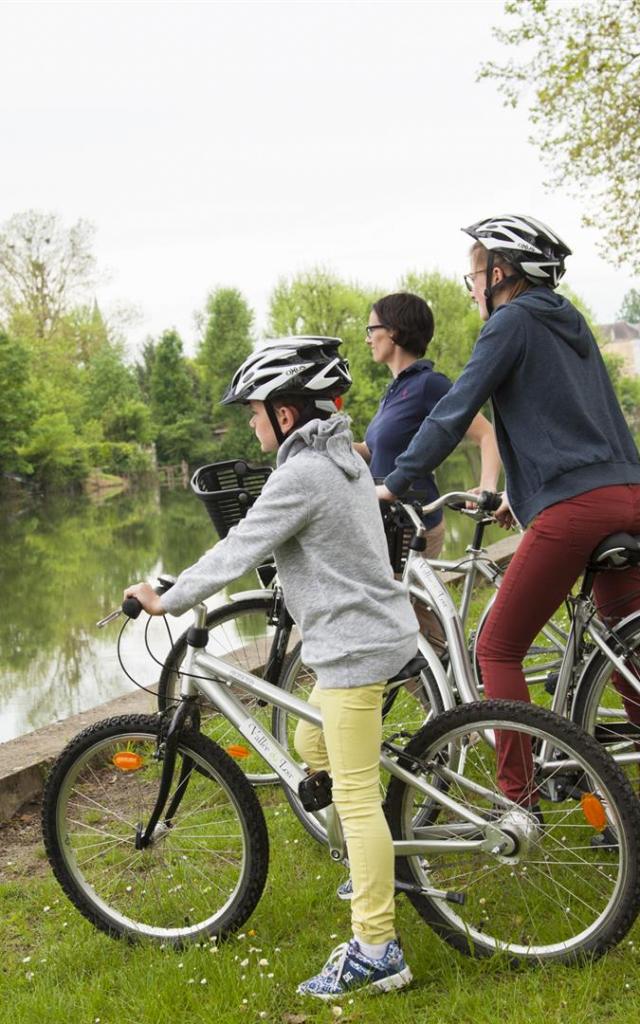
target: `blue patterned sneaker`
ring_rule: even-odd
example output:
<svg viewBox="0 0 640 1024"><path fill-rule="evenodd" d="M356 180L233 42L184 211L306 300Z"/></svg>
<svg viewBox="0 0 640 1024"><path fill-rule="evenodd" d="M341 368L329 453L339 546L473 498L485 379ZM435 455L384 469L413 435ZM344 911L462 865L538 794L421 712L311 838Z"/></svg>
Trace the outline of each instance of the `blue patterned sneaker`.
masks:
<svg viewBox="0 0 640 1024"><path fill-rule="evenodd" d="M340 884L340 885L337 889L336 894L340 900L351 900L353 896L353 884L350 876L347 880Z"/></svg>
<svg viewBox="0 0 640 1024"><path fill-rule="evenodd" d="M355 990L372 990L376 992L383 992L402 988L411 982L412 974L405 962L403 952L396 939L390 941L382 958L372 960L361 951L358 943L354 938L347 943L343 943L334 949L322 970L318 975L300 984L297 989L298 994L310 995L323 1000L339 998Z"/></svg>

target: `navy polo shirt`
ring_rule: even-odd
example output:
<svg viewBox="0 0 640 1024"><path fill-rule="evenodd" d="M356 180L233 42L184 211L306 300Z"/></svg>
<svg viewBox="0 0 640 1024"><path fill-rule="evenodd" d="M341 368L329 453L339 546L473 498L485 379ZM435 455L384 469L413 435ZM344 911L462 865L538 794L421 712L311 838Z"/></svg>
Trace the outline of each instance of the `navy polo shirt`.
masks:
<svg viewBox="0 0 640 1024"><path fill-rule="evenodd" d="M444 375L434 370L430 360L419 359L400 372L387 388L382 398L376 414L368 426L364 440L371 454L370 470L374 478L381 481L394 470L396 458L406 450L426 417L452 386L452 382ZM439 493L432 473L427 473L412 482L412 491L419 493L425 504L436 499ZM440 510L425 518L425 526L432 528L441 522L444 513Z"/></svg>

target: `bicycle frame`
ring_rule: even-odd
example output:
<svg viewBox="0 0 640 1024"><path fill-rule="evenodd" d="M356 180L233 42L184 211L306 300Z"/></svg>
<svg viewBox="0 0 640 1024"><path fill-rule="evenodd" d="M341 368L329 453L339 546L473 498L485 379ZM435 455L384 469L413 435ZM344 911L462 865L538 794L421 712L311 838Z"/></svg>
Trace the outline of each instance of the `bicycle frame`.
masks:
<svg viewBox="0 0 640 1024"><path fill-rule="evenodd" d="M467 703L479 700L480 696L464 639L462 612L458 611L446 587L438 577L436 569L449 568L449 563L424 559L417 550L410 548L403 576L412 596L436 609L448 643L453 678L456 682L461 702ZM588 633L596 648L593 658L601 651L612 665L640 696L640 681L627 667L623 659L607 642L615 632L607 627L598 616L588 593L584 589L578 597L572 598L573 614L551 707L552 712L568 718L570 694L579 662L577 656L584 634ZM403 509L414 525L417 539L424 537L426 531L421 519L412 506L403 504ZM640 751L624 753L616 752L613 756L618 764L640 762ZM489 567L479 561L475 568L493 582ZM448 500L469 498L469 495L454 494L446 496ZM467 580L471 579L467 593L469 597L475 577L469 572ZM449 697L453 694L451 681L447 676L446 683ZM637 611L624 619L620 626L637 616ZM469 554L477 554L473 548Z"/></svg>
<svg viewBox="0 0 640 1024"><path fill-rule="evenodd" d="M270 732L265 731L231 690L232 686L287 711L321 728L322 720L319 710L274 685L207 653L202 649L190 645L181 674L181 701L195 697L200 691L224 715L273 769L285 785L297 791L298 784L307 777L305 770L291 758ZM515 848L514 837L457 802L424 779L409 772L383 750L380 756L380 765L392 775L412 785L428 798L448 807L469 824L469 833L477 838L436 838L393 842L396 856L422 856L444 850L470 851L479 848L487 849L499 856L508 856ZM314 813L327 830L332 860L343 860L346 855L346 848L337 815L332 806ZM499 801L505 811L516 806L509 798L488 790L448 769L463 789L467 787L484 794L495 803ZM207 609L203 603L193 608L196 628L205 628ZM447 899L452 895L416 886L416 890ZM393 752L393 748L387 743L387 749ZM479 828L483 836L477 839ZM467 654L462 644L462 654Z"/></svg>

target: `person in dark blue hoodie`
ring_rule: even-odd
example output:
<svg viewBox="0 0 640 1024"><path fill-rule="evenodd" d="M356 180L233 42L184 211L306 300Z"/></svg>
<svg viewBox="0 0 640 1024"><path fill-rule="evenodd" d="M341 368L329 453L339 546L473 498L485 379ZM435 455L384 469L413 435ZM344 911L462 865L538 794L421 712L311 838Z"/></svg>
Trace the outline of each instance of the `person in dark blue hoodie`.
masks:
<svg viewBox="0 0 640 1024"><path fill-rule="evenodd" d="M471 250L471 269L464 279L485 323L468 363L452 388L436 405L377 493L382 499L404 494L414 480L435 469L459 442L485 401L491 400L498 446L506 474L506 497L496 516L503 525L510 526L514 518L528 528L510 565L481 638L478 654L488 697L529 700L521 663L532 641L568 593L587 562L590 552L606 535L618 530L640 534L640 459L596 343L581 313L565 298L554 291L565 270L565 259L572 251L545 225L529 216L505 215L483 220L464 230L475 240ZM594 594L601 612L612 621L640 608L640 569L598 575ZM529 758L520 754L505 733L498 746L502 786L512 799L524 801ZM629 686L617 680L629 717L640 723L638 699Z"/></svg>

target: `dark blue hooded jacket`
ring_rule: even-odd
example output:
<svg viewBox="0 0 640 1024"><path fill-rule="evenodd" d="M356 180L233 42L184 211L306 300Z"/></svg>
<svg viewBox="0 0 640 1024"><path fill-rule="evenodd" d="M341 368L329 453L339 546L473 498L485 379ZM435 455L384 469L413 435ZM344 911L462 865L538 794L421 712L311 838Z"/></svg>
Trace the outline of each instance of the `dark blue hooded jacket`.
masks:
<svg viewBox="0 0 640 1024"><path fill-rule="evenodd" d="M488 320L459 379L424 421L407 450L396 459L396 467L384 481L394 494L402 494L414 480L437 467L462 439L475 415L490 397L492 401L497 440L505 471L510 504L520 523L527 524L546 507L596 488L618 484L640 483L640 458L618 402L597 345L581 313L568 300L545 287L536 287L497 309Z"/></svg>

